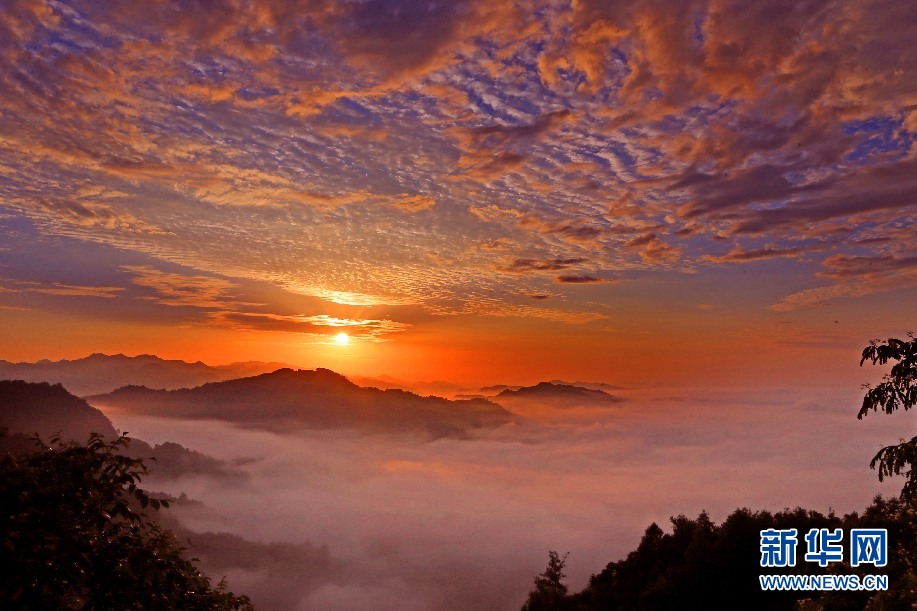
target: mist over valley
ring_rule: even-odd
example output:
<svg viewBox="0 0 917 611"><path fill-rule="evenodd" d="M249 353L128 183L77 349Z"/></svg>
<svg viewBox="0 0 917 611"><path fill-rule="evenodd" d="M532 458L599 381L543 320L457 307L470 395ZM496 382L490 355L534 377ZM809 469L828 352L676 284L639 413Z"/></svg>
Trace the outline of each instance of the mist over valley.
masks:
<svg viewBox="0 0 917 611"><path fill-rule="evenodd" d="M2 425L15 434L64 432L76 440L91 428L107 435L129 430L132 454L157 457L143 486L175 500L161 515L210 575L227 576L235 591L247 593L259 609L518 609L551 548L570 552L567 569L572 587L581 588L590 574L634 547L647 523L667 524L670 514L706 511L716 520L740 505L778 510L797 505L844 510L864 506L877 487L863 459L892 429L880 419L865 426L852 417L857 391L820 388L816 402L793 390L632 388L608 392L555 382L501 389L486 399L456 401L401 391L360 387L330 370L285 370L168 391L129 386L83 401L59 386L3 382ZM856 440L840 449L824 442L834 437Z"/></svg>

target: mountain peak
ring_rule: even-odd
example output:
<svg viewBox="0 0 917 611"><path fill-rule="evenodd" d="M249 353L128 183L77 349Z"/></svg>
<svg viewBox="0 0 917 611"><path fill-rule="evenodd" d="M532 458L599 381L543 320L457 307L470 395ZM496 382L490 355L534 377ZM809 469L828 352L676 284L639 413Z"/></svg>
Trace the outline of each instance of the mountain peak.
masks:
<svg viewBox="0 0 917 611"><path fill-rule="evenodd" d="M403 390L382 390L357 386L344 376L328 369L300 370L282 368L271 372L249 377L209 383L194 388L169 391L128 386L111 393L91 397L94 403L145 414L186 419L216 419L270 430L287 431L302 428L353 428L375 432L397 433L414 432L430 437L463 437L475 429L496 427L514 420L516 416L496 404L486 400L454 401L439 397L425 397Z"/></svg>
<svg viewBox="0 0 917 611"><path fill-rule="evenodd" d="M128 356L121 354L109 355L97 352L78 359L54 361L45 360L29 363L11 363L0 360L0 379L19 379L32 382L47 382L61 383L75 395L92 395L105 393L126 385L173 389L194 387L206 383L256 375L277 369L282 364L249 362L243 364L212 367L200 361L193 363L177 360L167 360L151 354Z"/></svg>
<svg viewBox="0 0 917 611"><path fill-rule="evenodd" d="M621 398L610 394L602 390L594 389L568 384L543 381L533 386L523 387L516 389L509 388L502 391L496 396L500 399L521 399L555 401L574 403L606 403L622 401Z"/></svg>
<svg viewBox="0 0 917 611"><path fill-rule="evenodd" d="M46 441L52 435L59 433L62 439L85 442L91 432L103 434L107 439L113 439L117 434L111 422L97 409L89 405L86 401L71 394L60 384L34 383L17 380L0 380L0 425L12 431L35 431Z"/></svg>

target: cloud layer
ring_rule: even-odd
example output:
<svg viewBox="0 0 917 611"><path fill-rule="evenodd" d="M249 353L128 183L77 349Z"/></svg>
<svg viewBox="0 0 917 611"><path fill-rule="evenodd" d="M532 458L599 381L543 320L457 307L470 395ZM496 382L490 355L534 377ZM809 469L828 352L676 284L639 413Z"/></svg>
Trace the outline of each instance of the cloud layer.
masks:
<svg viewBox="0 0 917 611"><path fill-rule="evenodd" d="M5 215L30 221L43 233L109 244L211 274L268 281L294 292L355 303L418 303L442 312L461 312L469 291L506 303L498 288L509 282L525 292L543 292L551 284L610 278L619 270L679 270L807 253L830 268L833 256L912 258L911 240L880 244L863 241L913 220L915 161L912 132L917 122L916 60L910 38L917 16L901 2L833 2L828 3L695 1L677 7L652 0L621 2L544 2L535 7L480 3L304 2L130 3L17 1L1 17L0 192ZM553 261L578 261L583 269L557 277L520 275ZM904 272L888 286L914 286ZM505 253L485 249L496 239L504 240ZM863 290L836 288L837 295L863 294Z"/></svg>
<svg viewBox="0 0 917 611"><path fill-rule="evenodd" d="M235 463L250 477L240 484L195 475L157 484L178 496L182 491L203 502L207 511L178 504L173 512L191 530L233 532L255 543L190 539L212 574L227 575L234 590L248 593L266 609L443 609L518 609L551 548L571 552L567 565L572 588L581 589L589 575L633 549L644 529L654 520L667 529L669 516L707 511L718 522L738 506L775 510L796 506L844 512L863 508L877 491L894 492L897 481L881 487L866 465L875 448L894 437L901 426L887 419L860 423L854 416L858 392L812 389L810 398L796 390L705 389L619 390L629 401L597 406L512 404L528 413L528 425L512 425L474 438L419 442L416 438L324 431L277 434L232 428L221 422L201 423L112 414L115 424L152 440L166 437ZM845 439L845 444L825 444L824 439Z"/></svg>

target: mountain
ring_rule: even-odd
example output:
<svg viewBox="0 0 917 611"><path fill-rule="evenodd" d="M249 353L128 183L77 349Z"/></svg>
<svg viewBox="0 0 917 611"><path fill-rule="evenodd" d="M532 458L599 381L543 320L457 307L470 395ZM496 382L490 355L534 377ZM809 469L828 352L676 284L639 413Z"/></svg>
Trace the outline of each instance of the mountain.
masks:
<svg viewBox="0 0 917 611"><path fill-rule="evenodd" d="M577 381L573 382L560 380L551 380L551 384L576 386L582 388L607 391L612 390L624 390L628 387L614 385L603 382L595 382Z"/></svg>
<svg viewBox="0 0 917 611"><path fill-rule="evenodd" d="M167 360L151 355L126 356L122 354L108 355L96 353L80 359L55 361L43 360L33 363L13 363L0 360L0 379L13 379L31 382L47 382L63 384L68 390L79 396L104 393L124 385L133 384L156 388L174 389L195 386L205 383L255 375L288 366L282 363L244 362L221 366L209 366L199 361L193 363L177 360Z"/></svg>
<svg viewBox="0 0 917 611"><path fill-rule="evenodd" d="M555 404L585 406L606 405L620 402L624 399L610 394L602 390L582 387L568 384L561 384L550 382L542 382L537 385L512 389L505 389L495 396L498 401L507 401L520 400L537 401Z"/></svg>
<svg viewBox="0 0 917 611"><path fill-rule="evenodd" d="M349 380L362 387L370 387L382 389L399 389L423 395L434 395L444 397L458 398L456 394L468 390L465 386L451 382L439 380L425 381L414 381L401 379L386 375L372 377L350 376Z"/></svg>
<svg viewBox="0 0 917 611"><path fill-rule="evenodd" d="M544 384L548 384L556 386L565 386L576 387L580 389L602 390L606 392L610 390L623 390L624 387L612 385L602 382L584 382L580 381L574 382L570 382L556 379ZM528 388L536 388L534 387L526 387L522 385L512 385L500 384L480 388L478 396L484 396L489 397L496 396L504 391L516 391ZM474 393L465 392L465 396L475 396Z"/></svg>
<svg viewBox="0 0 917 611"><path fill-rule="evenodd" d="M36 432L45 442L54 434L59 434L62 440L75 440L85 442L91 432L100 433L110 440L116 438L118 434L110 420L99 410L89 405L86 401L71 394L59 384L39 383L30 383L19 380L0 380L0 426L6 427L11 434L18 433L29 435Z"/></svg>
<svg viewBox="0 0 917 611"><path fill-rule="evenodd" d="M503 391L510 390L518 390L524 387L520 385L510 385L500 384L498 385L487 386L480 388L480 392L485 395L495 395Z"/></svg>
<svg viewBox="0 0 917 611"><path fill-rule="evenodd" d="M19 380L2 380L0 384L0 429L5 429L5 435L0 437L0 455L6 453L17 454L35 450L31 436L36 433L46 443L56 434L63 442L73 441L85 443L91 433L98 433L110 442L121 435L105 415L86 401L71 394L61 384L31 383ZM140 439L132 438L124 454L145 458L154 457L155 461L146 463L154 476L167 478L190 474L201 474L222 477L240 477L241 473L219 460L172 442L166 442L152 446Z"/></svg>
<svg viewBox="0 0 917 611"><path fill-rule="evenodd" d="M354 428L374 432L418 432L434 437L466 437L473 429L492 428L518 419L515 415L492 402L482 399L455 401L433 396L424 397L402 390L359 387L341 375L326 369L306 370L281 369L274 372L229 381L208 383L195 388L168 391L128 385L107 394L89 397L96 404L151 415L195 419L216 419L269 430L285 431L294 428Z"/></svg>

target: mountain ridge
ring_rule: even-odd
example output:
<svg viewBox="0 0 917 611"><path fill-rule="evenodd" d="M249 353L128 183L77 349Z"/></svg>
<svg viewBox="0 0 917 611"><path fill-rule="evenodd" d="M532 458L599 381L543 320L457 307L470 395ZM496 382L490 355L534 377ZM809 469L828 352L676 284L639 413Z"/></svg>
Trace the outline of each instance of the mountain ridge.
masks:
<svg viewBox="0 0 917 611"><path fill-rule="evenodd" d="M622 402L624 399L599 389L588 388L571 384L565 384L553 382L540 382L536 385L521 387L517 389L507 388L496 395L496 400L538 400L551 402L585 404L606 404Z"/></svg>
<svg viewBox="0 0 917 611"><path fill-rule="evenodd" d="M5 434L0 436L0 454L6 453L15 455L36 450L32 436L36 434L46 444L55 435L63 442L74 442L85 444L92 433L101 435L109 442L121 436L111 421L101 410L67 391L61 384L35 383L18 380L0 380L0 429L5 429ZM241 473L219 460L176 443L167 441L153 446L141 439L131 437L124 454L137 458L156 458L148 465L153 475L169 478L187 474L200 474L223 477L242 477Z"/></svg>
<svg viewBox="0 0 917 611"><path fill-rule="evenodd" d="M435 396L423 396L400 389L381 389L358 386L342 375L324 368L310 370L282 368L275 371L238 379L206 383L193 388L157 390L139 386L125 386L108 393L87 397L94 403L149 415L195 419L216 419L252 427L278 431L300 428L349 428L389 433L400 432L421 432L434 438L468 436L473 430L492 428L517 420L518 416L488 399L452 400Z"/></svg>
<svg viewBox="0 0 917 611"><path fill-rule="evenodd" d="M94 395L108 392L126 384L137 384L152 387L173 389L199 385L206 382L226 380L275 370L290 365L277 362L264 363L256 361L237 362L226 365L210 366L201 361L191 362L174 359L166 359L150 354L127 356L123 354L108 355L97 352L77 359L63 359L56 361L44 359L31 363L0 360L0 379L16 379L36 383L40 382L59 383L78 396Z"/></svg>

